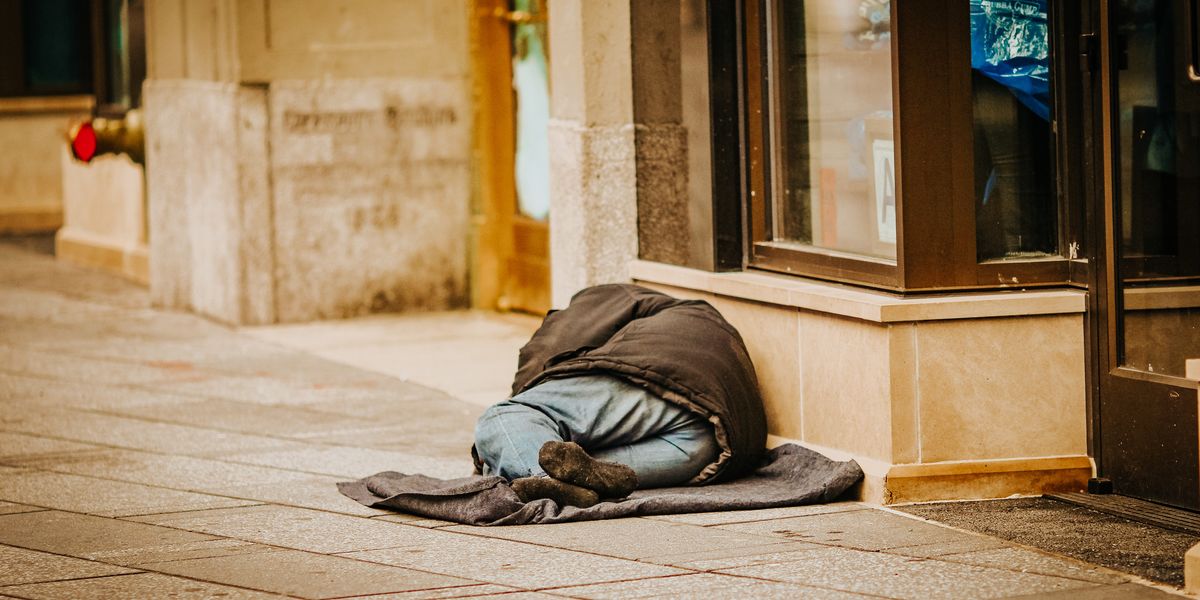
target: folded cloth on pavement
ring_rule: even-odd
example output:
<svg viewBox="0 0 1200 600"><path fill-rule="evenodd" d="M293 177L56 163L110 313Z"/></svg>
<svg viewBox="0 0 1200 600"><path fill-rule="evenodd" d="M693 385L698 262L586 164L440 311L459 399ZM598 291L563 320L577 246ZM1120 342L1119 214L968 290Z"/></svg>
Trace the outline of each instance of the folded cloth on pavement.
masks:
<svg viewBox="0 0 1200 600"><path fill-rule="evenodd" d="M384 472L356 481L338 483L339 491L366 506L403 512L430 518L482 526L569 522L638 516L771 508L832 502L864 477L861 468L854 460L839 462L795 444L784 444L768 452L759 467L746 476L725 483L697 486L637 490L625 499L605 501L586 509L570 506L559 506L551 500L543 499L527 503L521 501L503 478L495 476L475 476L446 480L420 475Z"/></svg>

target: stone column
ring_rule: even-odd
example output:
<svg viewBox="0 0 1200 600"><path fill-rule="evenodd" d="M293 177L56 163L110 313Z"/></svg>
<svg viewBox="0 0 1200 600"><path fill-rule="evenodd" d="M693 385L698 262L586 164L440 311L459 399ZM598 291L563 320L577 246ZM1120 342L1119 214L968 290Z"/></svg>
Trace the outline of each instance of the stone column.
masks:
<svg viewBox="0 0 1200 600"><path fill-rule="evenodd" d="M251 324L348 317L369 312L460 308L467 304L467 254L471 171L467 3L423 0L404 2L358 2L350 0L290 0L286 2L250 2L239 0L160 0L147 4L148 78L145 89L148 194L150 207L150 279L152 298L157 305L190 309L228 323Z"/></svg>
<svg viewBox="0 0 1200 600"><path fill-rule="evenodd" d="M551 79L551 117L549 133L551 151L551 194L550 229L552 302L555 307L565 306L573 293L593 284L628 281L627 264L637 257L637 190L633 110L630 3L637 0L552 0L549 4L549 27Z"/></svg>
<svg viewBox="0 0 1200 600"><path fill-rule="evenodd" d="M636 124L635 133L639 259L681 265L689 265L691 227L689 216L689 133L683 122L683 78L681 56L681 8L679 0L636 0L631 7L633 113ZM702 95L701 102L708 100L704 90L688 89L688 95Z"/></svg>

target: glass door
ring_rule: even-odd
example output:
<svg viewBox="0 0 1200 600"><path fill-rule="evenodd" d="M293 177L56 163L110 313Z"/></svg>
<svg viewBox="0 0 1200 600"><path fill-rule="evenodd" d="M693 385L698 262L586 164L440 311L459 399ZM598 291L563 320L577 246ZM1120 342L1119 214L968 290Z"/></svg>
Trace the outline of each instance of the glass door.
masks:
<svg viewBox="0 0 1200 600"><path fill-rule="evenodd" d="M1100 348L1098 459L1100 474L1112 480L1116 492L1185 508L1200 509L1200 449L1198 445L1197 383L1200 375L1200 82L1197 76L1196 14L1191 11L1194 3L1171 0L1110 0L1107 8L1108 142L1107 167L1110 171L1103 209L1105 269L1099 280L1103 339Z"/></svg>

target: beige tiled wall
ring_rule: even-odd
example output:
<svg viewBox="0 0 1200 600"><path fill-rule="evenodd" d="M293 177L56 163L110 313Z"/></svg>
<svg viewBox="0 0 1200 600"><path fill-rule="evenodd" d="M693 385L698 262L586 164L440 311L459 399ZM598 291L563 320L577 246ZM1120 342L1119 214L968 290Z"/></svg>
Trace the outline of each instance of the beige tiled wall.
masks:
<svg viewBox="0 0 1200 600"><path fill-rule="evenodd" d="M753 302L738 301L716 296L706 297L743 336L754 363L764 398L769 431L776 436L800 440L803 436L803 424L801 372L796 367L800 361L800 346L798 339L800 318L797 310Z"/></svg>
<svg viewBox="0 0 1200 600"><path fill-rule="evenodd" d="M647 284L675 296L709 300L742 334L758 371L771 434L895 465L1057 457L1086 455L1086 427L1083 326L1080 314L909 322L884 324L661 285Z"/></svg>
<svg viewBox="0 0 1200 600"><path fill-rule="evenodd" d="M916 349L919 368L918 391L921 462L1070 455L1086 454L1086 441L1084 329L1079 315L1020 317L919 323L916 328Z"/></svg>
<svg viewBox="0 0 1200 600"><path fill-rule="evenodd" d="M0 114L0 159L0 224L0 232L9 229L16 231L31 230L53 231L61 224L62 202L62 176L60 155L66 144L66 133L72 121L84 119L88 110L74 112L42 112L18 114Z"/></svg>
<svg viewBox="0 0 1200 600"><path fill-rule="evenodd" d="M802 382L803 441L847 451L855 454L885 461L892 461L891 421L891 396L888 331L886 327L852 319L803 311L800 315L800 369Z"/></svg>

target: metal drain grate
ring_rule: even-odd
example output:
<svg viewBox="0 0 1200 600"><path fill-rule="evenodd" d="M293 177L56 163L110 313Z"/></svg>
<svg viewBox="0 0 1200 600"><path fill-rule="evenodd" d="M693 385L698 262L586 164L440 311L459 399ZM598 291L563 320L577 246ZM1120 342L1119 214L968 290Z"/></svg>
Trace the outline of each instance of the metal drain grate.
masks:
<svg viewBox="0 0 1200 600"><path fill-rule="evenodd" d="M1060 493L1044 495L1047 498L1079 506L1103 513L1167 529L1200 536L1200 514L1129 497L1113 494Z"/></svg>

